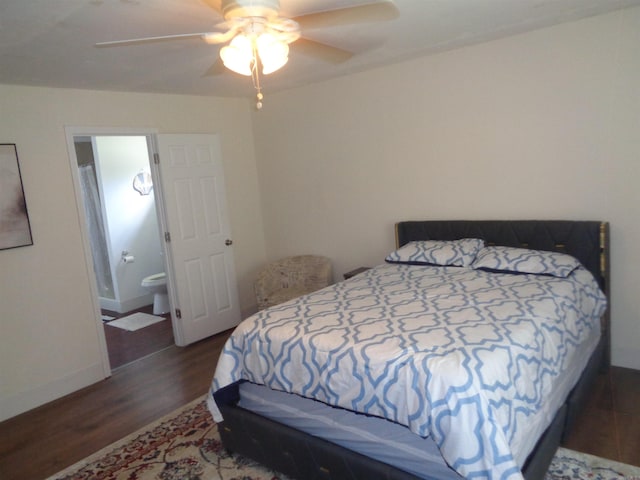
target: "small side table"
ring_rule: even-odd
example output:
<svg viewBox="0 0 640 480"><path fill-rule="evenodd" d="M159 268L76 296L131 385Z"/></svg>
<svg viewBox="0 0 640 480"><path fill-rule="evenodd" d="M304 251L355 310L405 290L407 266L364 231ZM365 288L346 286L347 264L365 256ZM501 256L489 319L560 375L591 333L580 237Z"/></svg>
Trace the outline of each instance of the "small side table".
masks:
<svg viewBox="0 0 640 480"><path fill-rule="evenodd" d="M343 276L345 280L349 279L353 277L370 269L370 267L359 267L355 269L345 273L344 274Z"/></svg>

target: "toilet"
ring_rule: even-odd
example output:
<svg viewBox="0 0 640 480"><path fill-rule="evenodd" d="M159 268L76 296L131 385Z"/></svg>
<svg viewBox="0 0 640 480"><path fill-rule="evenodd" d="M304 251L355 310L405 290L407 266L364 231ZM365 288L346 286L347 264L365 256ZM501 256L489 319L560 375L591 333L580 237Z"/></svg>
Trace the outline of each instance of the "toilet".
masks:
<svg viewBox="0 0 640 480"><path fill-rule="evenodd" d="M156 274L145 277L142 281L141 286L145 288L154 294L153 310L153 314L157 315L166 313L170 311L170 306L169 302L165 272Z"/></svg>

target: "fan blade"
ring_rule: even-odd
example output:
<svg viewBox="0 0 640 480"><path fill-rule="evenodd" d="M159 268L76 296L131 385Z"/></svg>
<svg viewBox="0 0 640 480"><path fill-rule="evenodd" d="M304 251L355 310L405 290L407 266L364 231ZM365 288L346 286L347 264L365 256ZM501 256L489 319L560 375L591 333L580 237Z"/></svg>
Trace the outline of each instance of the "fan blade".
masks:
<svg viewBox="0 0 640 480"><path fill-rule="evenodd" d="M310 29L315 29L336 26L392 20L398 17L399 13L398 9L391 0L357 6L341 8L333 10L315 12L292 18L298 23L303 31Z"/></svg>
<svg viewBox="0 0 640 480"><path fill-rule="evenodd" d="M218 24L214 27L227 30L223 32L213 32L204 34L202 37L205 42L209 44L216 44L225 43L229 41L252 20L243 18L241 19L235 19Z"/></svg>
<svg viewBox="0 0 640 480"><path fill-rule="evenodd" d="M226 69L223 64L219 57L203 75L203 77L208 77L221 75L221 74L225 73Z"/></svg>
<svg viewBox="0 0 640 480"><path fill-rule="evenodd" d="M206 4L221 14L222 10L222 4L221 0L203 0Z"/></svg>
<svg viewBox="0 0 640 480"><path fill-rule="evenodd" d="M236 35L237 31L235 30L229 30L231 31L220 33L221 32L210 33L204 34L202 37L205 42L209 44L217 44L224 43L232 39Z"/></svg>
<svg viewBox="0 0 640 480"><path fill-rule="evenodd" d="M342 49L318 42L303 37L299 39L290 46L296 51L319 59L328 63L337 64L342 63L350 59L353 55L353 53Z"/></svg>
<svg viewBox="0 0 640 480"><path fill-rule="evenodd" d="M130 39L113 41L101 42L95 44L96 47L106 47L144 43L149 43L166 41L179 39L198 38L206 39L207 36L216 35L216 32L204 32L202 33L196 33L180 34L161 36Z"/></svg>

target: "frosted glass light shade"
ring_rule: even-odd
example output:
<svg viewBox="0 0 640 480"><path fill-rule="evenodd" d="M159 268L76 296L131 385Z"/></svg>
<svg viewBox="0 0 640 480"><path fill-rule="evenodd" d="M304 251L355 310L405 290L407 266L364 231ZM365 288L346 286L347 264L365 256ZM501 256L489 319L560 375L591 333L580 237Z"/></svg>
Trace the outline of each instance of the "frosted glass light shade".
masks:
<svg viewBox="0 0 640 480"><path fill-rule="evenodd" d="M262 73L266 75L271 73L279 69L287 63L288 59L289 47L287 43L279 40L270 33L264 33L255 38L244 34L240 34L234 37L228 46L221 48L220 52L220 56L225 66L235 72L247 76L252 75L252 67L254 63L254 45L261 62L263 68Z"/></svg>
<svg viewBox="0 0 640 480"><path fill-rule="evenodd" d="M251 76L251 66L253 58L253 50L251 41L247 36L240 34L233 38L229 45L224 47L220 51L220 56L225 66L235 72L247 76Z"/></svg>
<svg viewBox="0 0 640 480"><path fill-rule="evenodd" d="M289 46L285 43L276 39L274 36L268 33L264 33L259 36L257 40L257 48L260 59L263 66L263 74L267 75L283 67L288 61Z"/></svg>

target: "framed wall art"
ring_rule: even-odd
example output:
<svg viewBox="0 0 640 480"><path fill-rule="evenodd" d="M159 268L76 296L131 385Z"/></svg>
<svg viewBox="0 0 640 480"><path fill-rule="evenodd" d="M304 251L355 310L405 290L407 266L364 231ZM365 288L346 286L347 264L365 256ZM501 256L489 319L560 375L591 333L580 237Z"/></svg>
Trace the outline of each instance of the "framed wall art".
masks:
<svg viewBox="0 0 640 480"><path fill-rule="evenodd" d="M16 144L0 144L0 250L19 247L33 244L26 202L18 160Z"/></svg>

